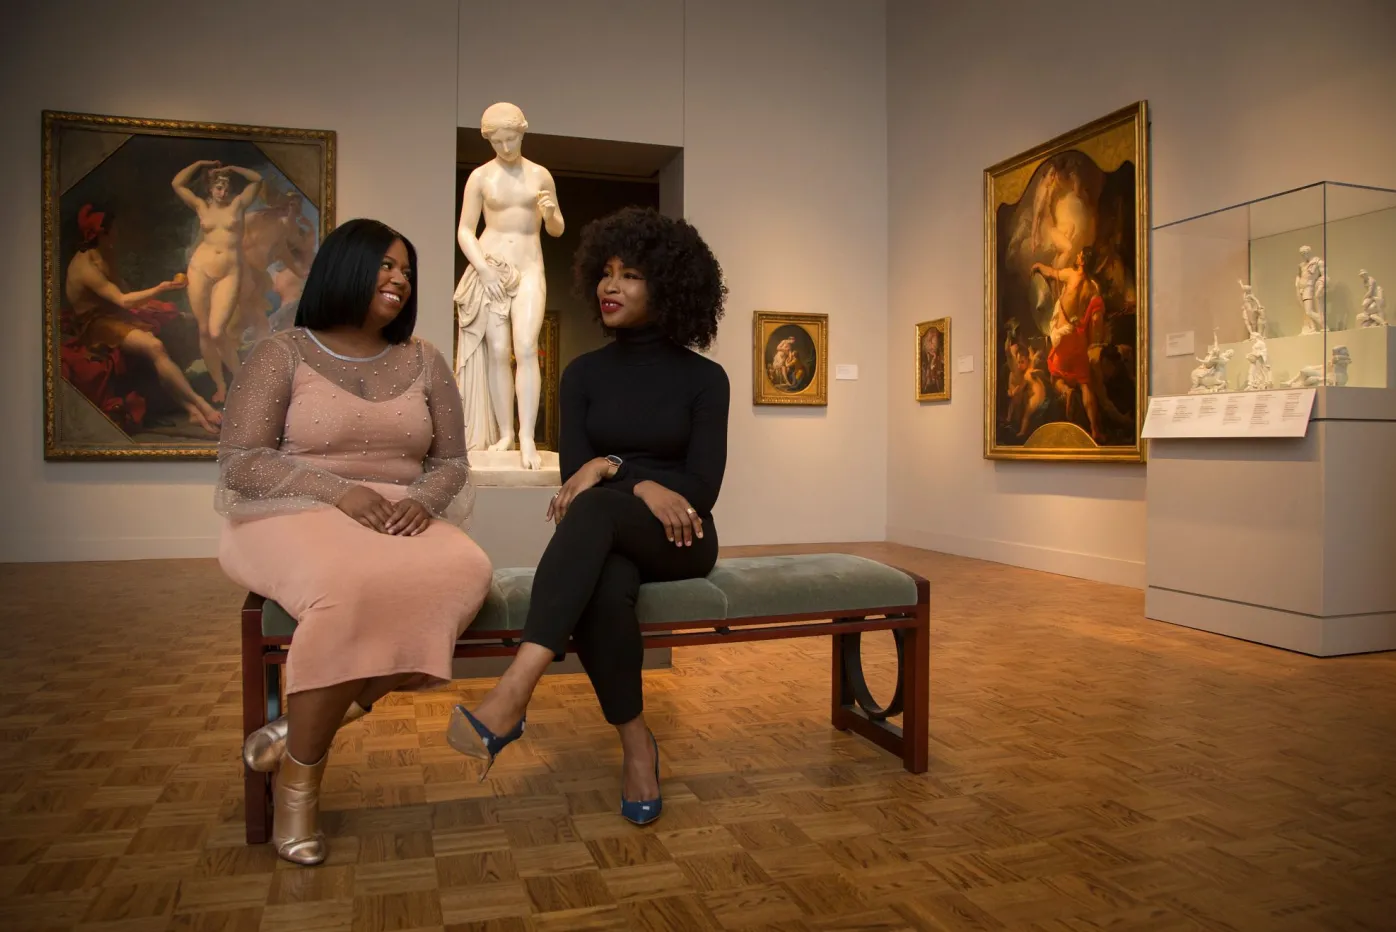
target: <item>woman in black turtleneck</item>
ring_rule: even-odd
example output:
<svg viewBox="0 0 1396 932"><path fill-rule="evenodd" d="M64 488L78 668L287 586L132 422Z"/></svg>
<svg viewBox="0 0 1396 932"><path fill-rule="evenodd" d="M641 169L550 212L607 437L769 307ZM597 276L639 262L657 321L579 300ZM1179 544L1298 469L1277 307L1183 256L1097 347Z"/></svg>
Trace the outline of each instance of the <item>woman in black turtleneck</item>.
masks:
<svg viewBox="0 0 1396 932"><path fill-rule="evenodd" d="M713 568L719 547L711 515L726 466L729 383L722 367L693 351L711 345L726 295L719 264L692 226L647 209L629 208L586 227L573 269L580 293L594 296L603 328L616 337L611 344L575 359L562 375L560 461L563 484L547 511L558 527L537 568L522 643L511 666L473 712L457 705L447 735L453 747L484 762L486 774L497 753L522 734L526 707L538 680L572 639L609 723L617 727L625 756L621 814L633 822L646 825L661 814L657 745L644 720L641 675L643 645L634 608L641 582L703 577Z"/></svg>

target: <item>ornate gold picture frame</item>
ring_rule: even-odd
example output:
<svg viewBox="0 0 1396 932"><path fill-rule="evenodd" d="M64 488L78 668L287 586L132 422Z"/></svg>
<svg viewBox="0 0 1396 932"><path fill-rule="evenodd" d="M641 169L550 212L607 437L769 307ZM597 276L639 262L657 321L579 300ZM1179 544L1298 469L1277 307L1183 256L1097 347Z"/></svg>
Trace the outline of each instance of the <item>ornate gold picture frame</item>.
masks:
<svg viewBox="0 0 1396 932"><path fill-rule="evenodd" d="M757 405L827 405L828 359L828 316L821 314L793 314L756 311L753 320L753 403Z"/></svg>
<svg viewBox="0 0 1396 932"><path fill-rule="evenodd" d="M950 331L950 317L920 323L916 324L916 362L915 366L916 388L916 400L921 401L948 401L951 397L951 374L949 362L951 352Z"/></svg>
<svg viewBox="0 0 1396 932"><path fill-rule="evenodd" d="M257 339L292 325L301 287L319 244L335 225L335 135L332 131L202 123L45 111L42 120L45 459L213 459L216 454L222 403L234 373Z"/></svg>
<svg viewBox="0 0 1396 932"><path fill-rule="evenodd" d="M1149 166L1147 102L1138 102L988 168L984 173L985 365L984 456L993 459L1141 462L1145 456L1141 432L1147 397L1149 262Z"/></svg>

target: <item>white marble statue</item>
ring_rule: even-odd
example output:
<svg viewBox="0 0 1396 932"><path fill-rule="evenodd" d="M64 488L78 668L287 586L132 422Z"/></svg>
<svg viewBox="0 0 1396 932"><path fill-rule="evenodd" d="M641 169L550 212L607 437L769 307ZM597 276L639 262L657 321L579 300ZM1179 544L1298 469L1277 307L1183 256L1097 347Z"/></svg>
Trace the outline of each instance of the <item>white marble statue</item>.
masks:
<svg viewBox="0 0 1396 932"><path fill-rule="evenodd" d="M541 387L538 341L544 319L546 291L540 227L556 238L564 233L564 220L558 204L554 180L547 169L522 157L521 147L528 125L520 108L501 101L484 110L480 133L491 143L497 157L472 171L465 185L457 239L469 264L454 293L459 343L454 367L464 404L469 450L510 451L514 443L514 407L517 394L520 460L524 469L540 470L543 461L536 448L535 432ZM477 237L477 228L483 215L484 229ZM517 370L511 372L511 353Z"/></svg>
<svg viewBox="0 0 1396 932"><path fill-rule="evenodd" d="M1227 389L1226 366L1235 353L1233 349L1221 350L1214 330L1214 338L1212 344L1208 347L1205 358L1197 358L1200 365L1191 372L1192 387L1189 394L1217 393Z"/></svg>
<svg viewBox="0 0 1396 932"><path fill-rule="evenodd" d="M1292 378L1286 384L1291 387L1314 387L1326 384L1340 387L1348 384L1348 367L1351 362L1351 356L1346 346L1339 346L1332 349L1330 366L1331 370L1325 379L1324 368L1321 364L1304 367Z"/></svg>
<svg viewBox="0 0 1396 932"><path fill-rule="evenodd" d="M1387 326L1388 322L1384 315L1385 303L1384 290L1366 270L1362 269L1358 273L1365 287L1365 291L1362 301L1362 310L1357 317L1359 328L1379 327Z"/></svg>
<svg viewBox="0 0 1396 932"><path fill-rule="evenodd" d="M1242 290L1242 314L1249 339L1266 336L1266 315L1265 308L1254 294L1252 287L1244 282L1238 282Z"/></svg>
<svg viewBox="0 0 1396 932"><path fill-rule="evenodd" d="M1324 259L1313 255L1311 247L1305 245L1300 248L1301 259L1295 281L1296 293L1302 307L1305 318L1301 334L1313 334L1326 330L1325 295L1326 283Z"/></svg>
<svg viewBox="0 0 1396 932"><path fill-rule="evenodd" d="M1253 336L1251 346L1246 358L1249 364L1249 368L1245 388L1248 391L1267 390L1273 388L1272 373L1268 358L1268 351L1264 337L1257 333Z"/></svg>

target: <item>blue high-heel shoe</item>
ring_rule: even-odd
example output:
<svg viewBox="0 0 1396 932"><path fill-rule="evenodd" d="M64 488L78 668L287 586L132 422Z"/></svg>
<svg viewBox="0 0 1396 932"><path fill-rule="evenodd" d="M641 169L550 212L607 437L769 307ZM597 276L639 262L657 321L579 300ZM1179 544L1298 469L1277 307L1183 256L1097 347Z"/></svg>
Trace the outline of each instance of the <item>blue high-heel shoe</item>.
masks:
<svg viewBox="0 0 1396 932"><path fill-rule="evenodd" d="M645 825L656 821L662 813L662 794L651 800L631 801L626 800L622 790L621 803L621 816L635 825ZM655 775L657 784L660 777L659 754L656 740L651 731L650 736L655 752Z"/></svg>
<svg viewBox="0 0 1396 932"><path fill-rule="evenodd" d="M526 714L510 733L502 736L495 735L462 705L456 705L453 710L452 717L447 730L448 745L467 757L486 761L479 777L479 782L483 782L497 757L507 746L522 736L525 730Z"/></svg>

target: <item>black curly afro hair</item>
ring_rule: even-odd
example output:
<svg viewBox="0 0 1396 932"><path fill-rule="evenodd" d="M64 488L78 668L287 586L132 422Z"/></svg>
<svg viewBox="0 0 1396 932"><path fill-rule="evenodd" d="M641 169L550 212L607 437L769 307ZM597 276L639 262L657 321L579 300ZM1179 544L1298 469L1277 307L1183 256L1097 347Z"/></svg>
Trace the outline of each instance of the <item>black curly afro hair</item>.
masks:
<svg viewBox="0 0 1396 932"><path fill-rule="evenodd" d="M685 221L672 219L651 208L628 207L589 223L583 230L573 269L577 295L591 304L599 322L601 317L595 290L607 263L614 257L645 275L651 321L676 344L700 350L708 348L715 339L727 292L719 262L693 226ZM613 331L603 323L603 331Z"/></svg>

